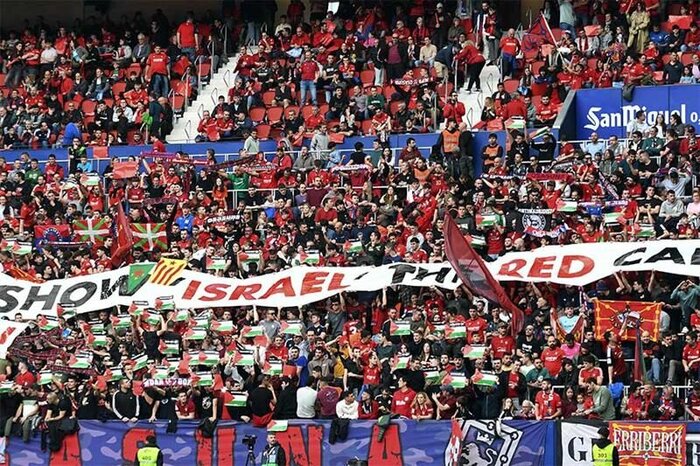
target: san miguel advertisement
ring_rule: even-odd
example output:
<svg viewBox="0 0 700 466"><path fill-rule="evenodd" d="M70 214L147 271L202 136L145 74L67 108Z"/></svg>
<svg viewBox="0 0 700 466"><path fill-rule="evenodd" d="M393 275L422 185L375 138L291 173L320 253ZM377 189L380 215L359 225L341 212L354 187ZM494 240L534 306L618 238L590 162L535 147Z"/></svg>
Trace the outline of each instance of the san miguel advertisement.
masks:
<svg viewBox="0 0 700 466"><path fill-rule="evenodd" d="M617 446L621 466L684 466L686 462L686 423L640 423L610 422L610 440Z"/></svg>
<svg viewBox="0 0 700 466"><path fill-rule="evenodd" d="M602 139L611 136L626 137L626 125L635 118L636 112L641 110L646 113L646 122L652 126L658 114L662 114L668 123L671 113L678 113L683 123L696 125L700 120L700 99L696 98L700 90L700 85L678 85L669 86L638 87L634 89L631 102L624 100L622 96L622 89L585 89L576 91L576 115L577 139L586 140L592 132L596 132Z"/></svg>
<svg viewBox="0 0 700 466"><path fill-rule="evenodd" d="M249 448L241 442L246 435L256 435L255 445L252 451L257 465L261 464L262 452L266 444L266 431L246 424L222 421L217 428L213 438L203 438L195 422L181 421L175 434L166 433L165 422L128 424L117 422L80 421L80 433L66 437L62 449L54 453L41 451L38 437L26 444L16 437L8 440L3 466L28 466L37 465L60 466L114 466L133 465L138 449L149 435L156 435L166 466L245 466ZM371 466L419 466L444 465L451 458L452 423L443 421L412 421L394 420L380 441L377 423L370 421L353 421L350 426L347 439L329 444L330 421L290 421L287 430L277 433L277 440L287 455L288 463L298 466L340 466L354 459L366 460Z"/></svg>

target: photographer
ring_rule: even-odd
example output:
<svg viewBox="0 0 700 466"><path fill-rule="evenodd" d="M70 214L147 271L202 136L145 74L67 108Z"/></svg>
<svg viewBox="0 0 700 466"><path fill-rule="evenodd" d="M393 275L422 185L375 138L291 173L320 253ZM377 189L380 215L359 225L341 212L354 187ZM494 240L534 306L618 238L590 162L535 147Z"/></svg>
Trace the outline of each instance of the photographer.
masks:
<svg viewBox="0 0 700 466"><path fill-rule="evenodd" d="M277 443L276 434L270 431L267 436L267 444L262 454L262 459L261 464L264 466L282 466L286 465L286 458L284 449Z"/></svg>

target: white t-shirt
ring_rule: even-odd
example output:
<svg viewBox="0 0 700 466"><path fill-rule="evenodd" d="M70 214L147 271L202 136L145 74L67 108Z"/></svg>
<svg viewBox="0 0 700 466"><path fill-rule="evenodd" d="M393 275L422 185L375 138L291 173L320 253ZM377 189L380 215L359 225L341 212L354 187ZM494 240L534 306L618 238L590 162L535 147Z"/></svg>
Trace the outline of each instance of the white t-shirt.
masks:
<svg viewBox="0 0 700 466"><path fill-rule="evenodd" d="M296 395L297 399L297 411L296 413L298 418L308 419L312 419L316 416L315 406L317 395L317 391L310 387L303 387L298 390Z"/></svg>

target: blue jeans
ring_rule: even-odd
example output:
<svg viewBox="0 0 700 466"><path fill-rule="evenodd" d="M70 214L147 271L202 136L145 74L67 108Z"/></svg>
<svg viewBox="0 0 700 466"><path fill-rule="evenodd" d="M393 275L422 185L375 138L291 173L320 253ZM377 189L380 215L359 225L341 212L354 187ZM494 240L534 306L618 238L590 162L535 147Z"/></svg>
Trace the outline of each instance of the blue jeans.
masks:
<svg viewBox="0 0 700 466"><path fill-rule="evenodd" d="M512 76L516 68L516 57L512 55L503 53L502 56L502 77L508 76Z"/></svg>
<svg viewBox="0 0 700 466"><path fill-rule="evenodd" d="M167 97L169 92L169 82L167 76L159 74L154 74L151 78L151 91L159 97Z"/></svg>
<svg viewBox="0 0 700 466"><path fill-rule="evenodd" d="M316 83L311 80L302 80L300 84L301 91L300 104L302 106L306 104L306 95L307 91L310 93L312 102L314 105L317 104L317 98Z"/></svg>
<svg viewBox="0 0 700 466"><path fill-rule="evenodd" d="M661 378L662 368L661 361L657 358L653 358L651 362L651 368L647 371L646 378L652 380L656 384L662 383Z"/></svg>
<svg viewBox="0 0 700 466"><path fill-rule="evenodd" d="M196 49L193 47L186 47L188 48L183 48L181 49L181 53L187 55L190 61L193 63L195 62L196 54Z"/></svg>

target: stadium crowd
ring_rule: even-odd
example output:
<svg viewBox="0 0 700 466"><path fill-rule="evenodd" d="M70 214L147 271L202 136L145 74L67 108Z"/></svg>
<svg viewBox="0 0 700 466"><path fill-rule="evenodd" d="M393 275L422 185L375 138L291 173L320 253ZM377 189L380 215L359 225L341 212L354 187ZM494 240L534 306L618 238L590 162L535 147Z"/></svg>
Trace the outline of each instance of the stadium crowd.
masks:
<svg viewBox="0 0 700 466"><path fill-rule="evenodd" d="M522 333L510 336L508 314L464 290L388 288L378 293L346 293L299 309L213 308L202 313L179 309L110 309L76 316L65 313L54 323L37 318L1 361L0 423L7 437L18 435L27 441L40 432L48 447L56 450L72 419L168 420L171 431L180 419L199 419L209 432L219 419L236 419L263 427L273 419L375 419L385 414L415 419L493 418L550 419L569 418L700 419L699 373L700 285L679 276L641 272L615 275L583 288L510 282L502 284L527 317ZM442 219L447 212L461 225L486 260L550 244L698 238L700 194L693 177L700 171L695 129L675 116L648 126L643 112L628 125L629 140L600 140L595 134L583 145L554 140L548 132L539 143L517 133L506 149L494 138L476 155L456 105L436 105L447 125L430 151L421 150L411 138L395 157L376 121L386 105L373 77L365 113L331 105L345 99L344 90L317 88L320 70L305 70L301 61L300 93L316 105L326 90L330 96L325 119L320 105L311 107L319 128L308 145L295 152L295 136L309 120L290 130L271 161L259 156L259 127L250 127L241 154L248 163L235 166L219 162L213 149L200 164L186 154L133 157L138 174L123 178L118 160L96 175L80 137L68 139L69 166L59 165L53 155L44 166L25 152L17 161L0 163L0 232L5 242L0 256L5 272L23 280L40 281L94 274L128 264L171 258L187 260L191 269L241 279L297 265L343 266L445 261ZM384 69L388 79L404 78L403 62L395 62L411 39L434 40L440 51L450 49L452 23L466 37L441 4L425 1L406 12L356 8L359 22L348 25L312 2L313 48L327 47L345 30L339 51L373 39L373 30L359 40L367 15L374 15L374 31L393 30ZM633 381L628 363L634 349L611 331L602 340L594 338L592 299L663 302L658 341L642 334L647 372L645 380ZM126 258L113 258L114 236L104 235L85 245L77 231L78 222L112 222L121 202L132 224L162 223L168 236L162 248L141 242ZM326 133L328 116L369 121L377 134L371 149L358 144L350 154L338 151ZM37 227L70 225L76 237L74 243L41 243L27 252L8 243L32 241ZM248 95L234 92L220 104L224 112L249 121ZM286 17L275 29L276 36L290 34L298 24L304 4L293 0ZM447 339L442 324L464 325L466 335ZM243 37L257 41L258 23L250 17ZM530 210L545 217L535 228L523 220ZM496 45L478 40L484 54L495 60ZM351 82L359 71L347 71L331 78ZM286 56L314 54L303 39L298 51ZM559 4L562 27L567 24L564 0ZM262 66L251 61L248 71L259 76ZM430 68L439 76L442 71L438 55ZM474 176L474 163L483 163L484 175ZM672 387L691 384L686 397ZM395 330L406 320L410 331L402 335ZM581 334L565 333L584 320ZM102 79L96 66L89 87ZM263 30L259 41L276 41ZM581 13L583 25L597 17ZM270 79L277 97L281 82ZM596 15L611 4L595 4ZM626 383L627 393L609 387ZM623 22L622 14L602 11ZM180 42L184 56L194 52ZM436 97L430 86L419 91ZM476 25L490 16L478 13ZM509 93L499 89L502 102Z"/></svg>

